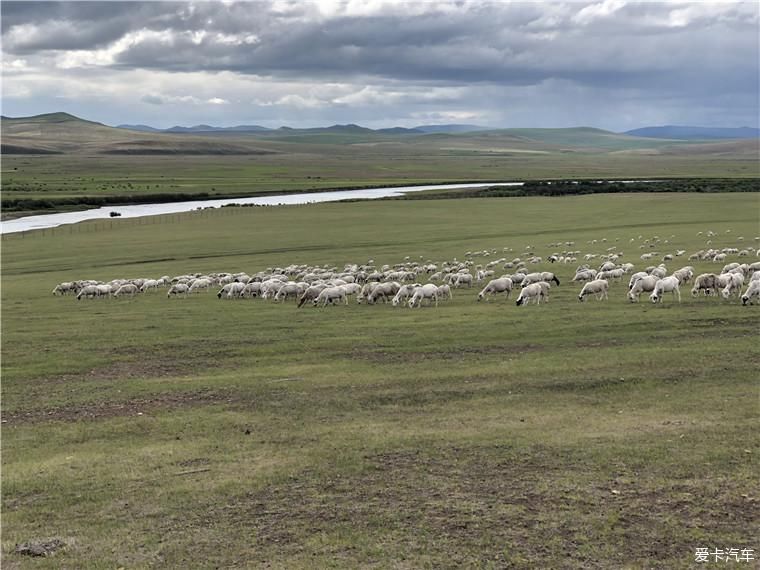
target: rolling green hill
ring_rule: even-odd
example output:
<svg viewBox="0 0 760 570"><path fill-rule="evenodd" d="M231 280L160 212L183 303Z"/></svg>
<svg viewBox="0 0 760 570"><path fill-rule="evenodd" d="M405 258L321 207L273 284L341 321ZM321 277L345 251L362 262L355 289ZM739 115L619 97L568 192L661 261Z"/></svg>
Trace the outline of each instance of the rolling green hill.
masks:
<svg viewBox="0 0 760 570"><path fill-rule="evenodd" d="M160 133L147 133L114 128L95 122L82 119L66 113L51 113L37 116L16 118L2 117L2 154L79 153L120 154L260 154L271 151L253 145L185 135L172 135Z"/></svg>

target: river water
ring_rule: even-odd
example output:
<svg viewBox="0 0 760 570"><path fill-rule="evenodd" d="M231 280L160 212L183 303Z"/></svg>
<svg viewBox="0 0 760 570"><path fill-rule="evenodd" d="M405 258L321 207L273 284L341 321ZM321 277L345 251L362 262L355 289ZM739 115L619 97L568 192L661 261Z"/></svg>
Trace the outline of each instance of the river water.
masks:
<svg viewBox="0 0 760 570"><path fill-rule="evenodd" d="M272 195L253 197L238 197L223 199L116 206L109 206L88 210L21 217L0 223L0 233L4 234L31 230L52 228L67 224L72 224L88 220L110 218L110 212L119 212L122 218L129 218L186 212L202 208L215 208L230 204L250 204L271 206L304 204L337 201L351 199L373 199L397 196L407 193L421 191L500 186L523 186L522 182L505 182L503 183L476 183L377 188L371 189L321 192L313 193L296 193L284 195Z"/></svg>

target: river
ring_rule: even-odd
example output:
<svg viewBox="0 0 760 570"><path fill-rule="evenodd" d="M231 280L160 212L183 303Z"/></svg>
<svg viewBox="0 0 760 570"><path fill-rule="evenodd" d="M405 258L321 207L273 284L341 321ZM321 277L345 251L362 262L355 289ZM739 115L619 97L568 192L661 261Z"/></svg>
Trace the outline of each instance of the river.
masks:
<svg viewBox="0 0 760 570"><path fill-rule="evenodd" d="M252 197L238 197L222 199L102 207L96 209L21 217L0 223L0 233L3 234L56 227L96 219L109 219L111 212L119 212L121 218L129 218L186 212L202 208L216 208L230 204L251 204L267 206L293 205L337 201L351 199L373 199L397 196L405 193L422 191L500 186L523 186L522 182L506 182L502 183L486 183L452 184L379 188L369 189L319 192L313 193L296 193L284 195L272 195Z"/></svg>

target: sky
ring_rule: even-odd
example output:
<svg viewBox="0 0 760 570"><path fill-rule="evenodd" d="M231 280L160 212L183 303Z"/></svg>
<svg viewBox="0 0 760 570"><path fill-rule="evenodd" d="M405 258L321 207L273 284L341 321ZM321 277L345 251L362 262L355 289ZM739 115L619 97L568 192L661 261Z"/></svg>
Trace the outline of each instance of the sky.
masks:
<svg viewBox="0 0 760 570"><path fill-rule="evenodd" d="M250 2L2 2L2 115L22 116L61 111L108 124L146 124L161 128L195 124L311 127L355 123L374 128L463 122L494 127L558 127L589 126L619 131L650 125L759 126L760 43L760 2L628 2L621 0L550 2L375 0L275 0Z"/></svg>

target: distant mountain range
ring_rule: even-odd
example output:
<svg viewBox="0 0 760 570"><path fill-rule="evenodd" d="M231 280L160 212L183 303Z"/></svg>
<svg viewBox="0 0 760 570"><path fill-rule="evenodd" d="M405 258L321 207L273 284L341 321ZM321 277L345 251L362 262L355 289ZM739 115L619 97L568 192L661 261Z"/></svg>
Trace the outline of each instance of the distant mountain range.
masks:
<svg viewBox="0 0 760 570"><path fill-rule="evenodd" d="M704 140L727 139L751 139L760 137L760 129L747 127L733 128L681 126L666 125L668 126L647 127L631 130L623 133L632 136L650 138L685 140Z"/></svg>
<svg viewBox="0 0 760 570"><path fill-rule="evenodd" d="M228 127L220 127L202 124L189 127L175 126L165 129L160 129L142 124L131 125L127 123L115 126L118 128L144 132L183 133L214 133L281 132L294 131L306 133L322 133L326 132L345 133L370 133L374 132L388 134L416 134L439 133L460 133L493 130L492 128L474 125L462 124L428 125L423 125L410 128L399 127L372 129L353 124L342 125L338 124L327 127L303 128L296 128L284 126L277 129L273 129L257 125L243 125Z"/></svg>
<svg viewBox="0 0 760 570"><path fill-rule="evenodd" d="M372 129L353 124L338 124L326 127L304 128L296 128L284 126L277 129L273 129L257 125L241 125L229 127L220 127L202 124L189 127L175 126L165 129L159 129L146 125L139 124L135 125L122 124L116 127L136 131L162 133L190 133L194 134L213 133L312 133L370 134L375 133L395 135L446 134L500 130L496 128L465 124L422 125L409 128L399 127ZM678 140L706 140L751 139L760 137L760 129L747 127L735 128L680 126L667 126L645 127L620 133L635 137Z"/></svg>
<svg viewBox="0 0 760 570"><path fill-rule="evenodd" d="M235 134L254 133L278 135L299 134L318 134L323 133L369 135L375 133L391 135L407 135L474 133L482 131L508 131L518 135L521 131L533 133L542 132L571 132L579 129L507 129L466 124L421 125L409 128L399 127L372 129L353 124L338 124L326 127L304 128L296 128L285 126L273 129L258 125L240 125L228 127L221 127L203 124L188 127L178 126L162 129L142 124L120 124L114 128L134 131L152 133L184 134L225 133ZM620 134L633 137L692 141L701 140L754 139L760 138L760 129L748 127L733 128L721 127L676 126L667 125L646 127L630 130ZM13 117L2 116L2 121L22 121L29 124L36 123L56 124L75 121L104 126L100 123L84 120L64 112L56 112L27 117ZM599 132L614 133L593 129Z"/></svg>
<svg viewBox="0 0 760 570"><path fill-rule="evenodd" d="M123 125L117 128L79 118L67 113L58 112L28 117L2 117L2 154L88 153L93 154L254 155L281 154L297 148L299 153L325 145L371 145L381 142L384 149L408 149L416 152L482 154L503 157L575 152L609 153L616 152L640 155L709 154L756 157L760 143L757 129L702 129L694 127L655 127L623 134L587 127L547 129L541 128L496 129L465 124L423 125L412 128L397 127L373 130L353 123L303 129L284 127L272 129L256 125L221 127L203 124L190 127L178 126L161 130L147 125Z"/></svg>

